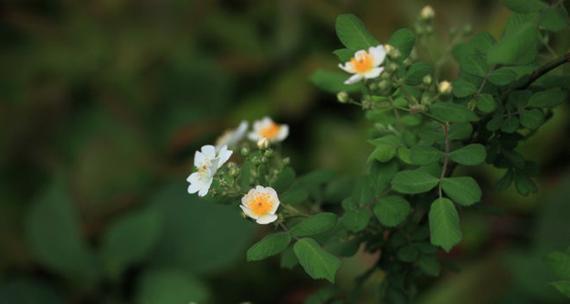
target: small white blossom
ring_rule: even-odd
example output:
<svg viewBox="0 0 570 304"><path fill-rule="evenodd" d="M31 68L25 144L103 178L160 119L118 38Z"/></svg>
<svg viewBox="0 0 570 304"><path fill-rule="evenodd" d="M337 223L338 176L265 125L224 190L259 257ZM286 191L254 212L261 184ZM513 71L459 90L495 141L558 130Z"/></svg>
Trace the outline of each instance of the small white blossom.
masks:
<svg viewBox="0 0 570 304"><path fill-rule="evenodd" d="M201 148L201 151L196 151L194 159L194 165L197 169L197 171L189 175L187 179L189 183L188 189L188 193L192 194L195 193L202 197L207 194L212 183L214 175L223 164L229 160L233 152L224 145L218 151L213 145L206 145Z"/></svg>
<svg viewBox="0 0 570 304"><path fill-rule="evenodd" d="M270 117L265 117L262 119L254 122L253 127L253 131L248 134L249 139L257 143L262 139L265 139L270 142L276 142L283 141L287 137L289 133L289 129L288 125L284 124L279 124L275 123Z"/></svg>
<svg viewBox="0 0 570 304"><path fill-rule="evenodd" d="M248 121L242 121L236 129L227 130L217 139L216 144L216 149L219 150L222 146L227 145L225 146L231 147L235 145L245 137L248 127Z"/></svg>
<svg viewBox="0 0 570 304"><path fill-rule="evenodd" d="M248 193L242 197L240 208L241 208L245 215L255 220L259 224L268 224L277 220L278 216L275 214L280 204L278 196L275 190L270 187L264 187L259 185L254 188L250 189Z"/></svg>
<svg viewBox="0 0 570 304"><path fill-rule="evenodd" d="M384 68L379 66L384 62L386 55L386 51L383 45L377 45L379 46L369 48L368 51L362 50L357 51L352 59L344 64L339 64L340 68L349 73L354 74L344 82L346 84L352 84L364 79L372 79L378 77L383 72Z"/></svg>

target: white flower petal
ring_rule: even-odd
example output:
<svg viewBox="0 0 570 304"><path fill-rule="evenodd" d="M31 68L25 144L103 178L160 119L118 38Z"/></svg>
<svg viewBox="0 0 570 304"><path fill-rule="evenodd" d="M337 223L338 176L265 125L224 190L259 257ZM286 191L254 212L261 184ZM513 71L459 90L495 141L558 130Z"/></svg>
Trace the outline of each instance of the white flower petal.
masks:
<svg viewBox="0 0 570 304"><path fill-rule="evenodd" d="M274 214L269 214L258 218L256 221L258 224L262 224L263 225L271 223L278 219L278 216Z"/></svg>
<svg viewBox="0 0 570 304"><path fill-rule="evenodd" d="M386 51L383 45L377 45L379 46L369 48L369 54L372 56L373 60L373 66L376 67L383 63L385 59L386 55Z"/></svg>
<svg viewBox="0 0 570 304"><path fill-rule="evenodd" d="M217 168L220 168L224 163L228 161L231 156L233 152L234 151L228 150L227 145L226 147L225 145L221 147L218 153L218 158L219 160L217 164Z"/></svg>
<svg viewBox="0 0 570 304"><path fill-rule="evenodd" d="M213 180L211 178L206 181L203 182L205 183L200 186L202 186L199 191L198 194L198 196L202 197L206 195L207 195L208 192Z"/></svg>
<svg viewBox="0 0 570 304"><path fill-rule="evenodd" d="M279 132L276 138L277 141L282 141L288 136L289 132L289 126L285 124L281 125Z"/></svg>
<svg viewBox="0 0 570 304"><path fill-rule="evenodd" d="M363 78L362 76L358 74L354 74L343 83L348 84L353 84L359 81Z"/></svg>
<svg viewBox="0 0 570 304"><path fill-rule="evenodd" d="M205 162L206 164L207 160L204 154L199 151L197 151L195 152L194 161L194 166L197 167L201 167Z"/></svg>
<svg viewBox="0 0 570 304"><path fill-rule="evenodd" d="M249 208L243 205L240 205L240 207L244 213L245 215L249 217L257 220L259 217L254 214Z"/></svg>
<svg viewBox="0 0 570 304"><path fill-rule="evenodd" d="M201 151L207 159L211 160L215 158L216 156L216 150L214 146L212 145L204 145L206 146L202 146Z"/></svg>
<svg viewBox="0 0 570 304"><path fill-rule="evenodd" d="M383 71L385 69L382 67L376 67L378 68L374 68L368 72L364 74L364 78L369 79L375 78L379 76Z"/></svg>
<svg viewBox="0 0 570 304"><path fill-rule="evenodd" d="M339 64L339 68L340 68L345 71L349 73L355 73L354 67L351 62L347 62L343 65L344 64Z"/></svg>
<svg viewBox="0 0 570 304"><path fill-rule="evenodd" d="M358 60L363 58L364 57L368 55L367 51L365 50L359 50L355 53L354 58Z"/></svg>

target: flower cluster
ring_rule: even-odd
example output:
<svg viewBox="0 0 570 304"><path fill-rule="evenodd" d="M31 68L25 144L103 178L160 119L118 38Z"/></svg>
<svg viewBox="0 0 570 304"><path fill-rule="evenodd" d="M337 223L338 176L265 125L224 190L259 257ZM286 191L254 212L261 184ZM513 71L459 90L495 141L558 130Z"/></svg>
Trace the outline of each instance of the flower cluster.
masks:
<svg viewBox="0 0 570 304"><path fill-rule="evenodd" d="M248 121L242 121L237 128L225 131L217 140L215 145L204 145L200 150L195 152L194 161L195 171L188 176L187 181L189 185L187 191L191 194L197 193L201 197L206 196L217 179L220 185L228 189L237 192L241 191L232 178L236 175L237 165L229 161L227 174L215 174L232 158L234 148L239 147L246 135L250 142L255 144L263 154L251 155L251 160L260 162L267 161L267 157L271 156L272 152L268 149L270 145L283 141L288 136L289 128L287 124L278 124L268 117L264 117L254 122L250 131ZM279 217L275 214L280 203L277 193L273 188L258 185L249 190L242 198L240 207L246 216L250 217L260 224L268 224L274 222ZM249 156L248 143L243 143L241 149L242 155Z"/></svg>

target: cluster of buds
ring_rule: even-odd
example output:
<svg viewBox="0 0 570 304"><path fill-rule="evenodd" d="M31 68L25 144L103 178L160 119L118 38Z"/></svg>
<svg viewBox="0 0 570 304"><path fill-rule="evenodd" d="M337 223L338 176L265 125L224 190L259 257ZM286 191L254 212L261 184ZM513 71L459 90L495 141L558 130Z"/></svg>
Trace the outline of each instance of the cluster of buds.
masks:
<svg viewBox="0 0 570 304"><path fill-rule="evenodd" d="M415 26L415 29L418 35L429 35L433 33L433 20L435 16L435 12L433 8L431 6L427 5L428 6L423 7L418 17L418 19Z"/></svg>

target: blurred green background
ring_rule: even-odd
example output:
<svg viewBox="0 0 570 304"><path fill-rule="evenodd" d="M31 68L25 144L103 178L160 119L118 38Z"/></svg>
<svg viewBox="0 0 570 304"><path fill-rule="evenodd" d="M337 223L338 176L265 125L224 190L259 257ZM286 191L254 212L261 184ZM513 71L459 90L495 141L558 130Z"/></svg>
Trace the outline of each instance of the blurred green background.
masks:
<svg viewBox="0 0 570 304"><path fill-rule="evenodd" d="M310 83L310 74L318 68L336 69L337 61L331 51L340 47L333 30L336 15L350 11L363 19L372 33L382 42L397 28L411 25L423 4L435 6L437 32L446 37L448 28L470 23L476 31L487 30L498 38L509 14L499 1L484 0L424 1L289 0L273 1L108 0L92 1L9 0L0 2L0 303L188 303L188 298L200 303L301 303L326 283L311 281L300 269L282 270L277 259L254 263L245 262L245 249L267 231L240 218L239 209L201 200L186 193L185 177L191 172L194 151L243 119L253 120L267 114L292 127L284 148L298 172L328 167L348 176L362 173L371 147L365 142L367 124L359 110L337 104L333 95L323 93ZM484 199L477 207L462 211L464 240L458 248L441 257L449 268L435 281L426 280L420 303L564 303L564 299L548 283L556 279L543 260L547 253L570 246L570 176L569 107L566 103L522 150L540 165L539 194L520 198L513 189L498 194L493 185L501 172L486 167L471 171L483 184ZM375 259L362 253L345 261L338 278L340 289L349 290L354 277ZM568 49L570 34L551 42L559 54ZM372 294L381 277L366 289ZM458 72L449 66L449 78Z"/></svg>

